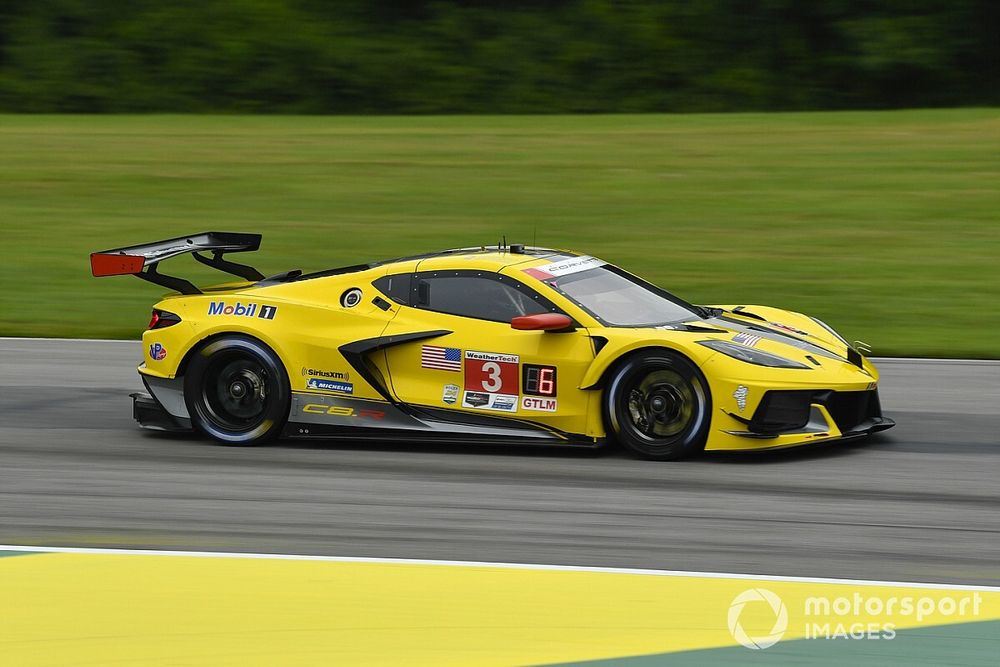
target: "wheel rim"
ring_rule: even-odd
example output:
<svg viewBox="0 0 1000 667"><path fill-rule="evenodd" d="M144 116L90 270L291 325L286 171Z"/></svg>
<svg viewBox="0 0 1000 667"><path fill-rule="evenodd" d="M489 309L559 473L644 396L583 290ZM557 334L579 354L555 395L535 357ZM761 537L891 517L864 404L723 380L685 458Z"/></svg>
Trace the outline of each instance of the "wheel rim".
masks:
<svg viewBox="0 0 1000 667"><path fill-rule="evenodd" d="M627 424L640 438L653 443L673 440L688 430L697 416L699 402L691 382L673 369L658 369L639 376L629 385L623 394L625 398L625 413Z"/></svg>
<svg viewBox="0 0 1000 667"><path fill-rule="evenodd" d="M269 375L265 367L255 358L241 353L219 354L211 360L204 374L202 402L206 409L207 417L217 426L230 431L244 432L253 430L263 422L267 411L269 394L268 389Z"/></svg>

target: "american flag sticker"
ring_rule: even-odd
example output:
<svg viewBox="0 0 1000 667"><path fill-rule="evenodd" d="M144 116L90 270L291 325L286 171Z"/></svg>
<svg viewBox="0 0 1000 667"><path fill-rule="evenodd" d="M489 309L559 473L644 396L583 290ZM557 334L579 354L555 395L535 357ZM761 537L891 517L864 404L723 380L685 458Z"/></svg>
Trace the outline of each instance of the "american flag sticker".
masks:
<svg viewBox="0 0 1000 667"><path fill-rule="evenodd" d="M424 345L421 351L421 367L430 369L452 371L457 372L461 370L461 350L458 348L431 346Z"/></svg>
<svg viewBox="0 0 1000 667"><path fill-rule="evenodd" d="M744 333L738 333L734 336L733 341L747 346L754 347L761 341L761 337L755 335Z"/></svg>

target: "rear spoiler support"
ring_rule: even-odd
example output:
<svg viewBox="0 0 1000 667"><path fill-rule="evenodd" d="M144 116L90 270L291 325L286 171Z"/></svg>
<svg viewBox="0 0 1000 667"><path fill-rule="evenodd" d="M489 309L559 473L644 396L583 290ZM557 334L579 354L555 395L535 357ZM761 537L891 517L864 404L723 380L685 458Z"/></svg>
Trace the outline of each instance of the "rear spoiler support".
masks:
<svg viewBox="0 0 1000 667"><path fill-rule="evenodd" d="M156 265L163 260L190 253L199 262L223 272L251 281L263 280L264 276L253 267L228 261L224 257L225 253L255 251L260 248L261 234L218 232L206 232L199 234L93 253L91 257L92 274L96 277L115 275L134 275L141 279L184 294L201 294L201 290L188 280L160 273ZM211 251L212 257L202 256L201 251Z"/></svg>
<svg viewBox="0 0 1000 667"><path fill-rule="evenodd" d="M225 251L221 250L213 250L212 258L208 258L196 252L192 253L193 257L201 263L221 271L244 278L249 281L256 281L263 280L264 276L254 268L250 266L228 261L223 258Z"/></svg>
<svg viewBox="0 0 1000 667"><path fill-rule="evenodd" d="M187 295L203 293L195 285L186 279L159 273L156 264L151 264L145 271L141 271L133 274L138 278Z"/></svg>

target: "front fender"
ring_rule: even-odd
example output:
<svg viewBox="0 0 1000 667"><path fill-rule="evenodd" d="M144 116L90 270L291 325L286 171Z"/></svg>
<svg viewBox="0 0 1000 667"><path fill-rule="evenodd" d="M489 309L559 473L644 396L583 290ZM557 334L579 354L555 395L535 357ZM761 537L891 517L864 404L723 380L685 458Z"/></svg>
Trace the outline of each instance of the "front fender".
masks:
<svg viewBox="0 0 1000 667"><path fill-rule="evenodd" d="M608 342L597 355L585 374L580 389L593 389L599 386L606 371L621 358L637 351L652 348L667 349L684 355L699 367L710 357L717 353L696 344L693 338L690 342L673 340L664 336L650 336L648 330L639 335L627 335L623 341L620 334L614 336L593 332L591 336L605 338Z"/></svg>

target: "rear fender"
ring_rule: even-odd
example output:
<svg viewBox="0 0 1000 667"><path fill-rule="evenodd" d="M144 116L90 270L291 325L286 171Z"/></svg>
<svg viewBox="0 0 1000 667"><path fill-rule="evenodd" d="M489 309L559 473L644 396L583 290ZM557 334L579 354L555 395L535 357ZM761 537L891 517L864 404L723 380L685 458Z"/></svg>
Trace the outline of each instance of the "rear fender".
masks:
<svg viewBox="0 0 1000 667"><path fill-rule="evenodd" d="M164 375L170 378L183 376L194 352L201 347L215 339L227 335L238 335L256 339L270 348L278 357L286 368L286 372L291 373L286 352L283 347L276 339L259 329L253 329L230 325L223 327L215 327L199 331L197 336L193 336L186 341L186 345L179 351L180 359L173 373ZM161 337L156 330L144 332L143 337L144 347L148 350L154 338ZM151 364L147 364L145 371L149 374Z"/></svg>

